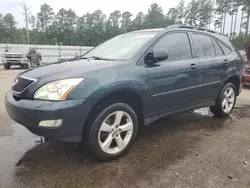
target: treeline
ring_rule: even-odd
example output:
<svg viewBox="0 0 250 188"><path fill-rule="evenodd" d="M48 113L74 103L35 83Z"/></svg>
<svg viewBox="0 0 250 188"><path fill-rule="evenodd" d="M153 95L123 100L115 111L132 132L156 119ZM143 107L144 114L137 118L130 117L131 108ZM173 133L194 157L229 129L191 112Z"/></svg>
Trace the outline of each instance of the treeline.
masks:
<svg viewBox="0 0 250 188"><path fill-rule="evenodd" d="M146 14L141 12L133 16L129 11L121 12L117 10L106 16L101 10L97 10L92 13L88 13L78 16L73 9L60 9L56 14L50 5L46 4L41 5L40 11L36 16L29 13L27 6L23 6L24 10L24 14L25 28L18 28L14 17L11 13L4 15L0 15L0 43L20 43L43 44L51 44L76 45L95 46L108 39L122 33L135 30L166 27L176 23L181 23L191 25L195 25L203 27L214 28L219 32L226 34L237 43L241 43L245 41L249 34L250 4L250 0L216 0L216 3L212 0L192 0L188 3L185 3L185 0L180 0L177 6L169 9L168 13L164 13L161 7L155 3L150 6ZM232 21L228 27L228 19ZM230 28L229 32L226 28ZM241 29L236 30L237 27Z"/></svg>

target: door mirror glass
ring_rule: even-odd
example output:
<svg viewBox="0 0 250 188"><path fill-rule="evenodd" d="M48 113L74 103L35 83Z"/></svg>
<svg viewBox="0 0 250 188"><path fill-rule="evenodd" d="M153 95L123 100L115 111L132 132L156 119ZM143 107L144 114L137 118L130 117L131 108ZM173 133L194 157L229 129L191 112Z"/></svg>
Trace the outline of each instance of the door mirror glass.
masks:
<svg viewBox="0 0 250 188"><path fill-rule="evenodd" d="M155 49L153 52L153 57L156 62L164 61L164 60L168 59L168 53L166 49L162 48L158 49Z"/></svg>

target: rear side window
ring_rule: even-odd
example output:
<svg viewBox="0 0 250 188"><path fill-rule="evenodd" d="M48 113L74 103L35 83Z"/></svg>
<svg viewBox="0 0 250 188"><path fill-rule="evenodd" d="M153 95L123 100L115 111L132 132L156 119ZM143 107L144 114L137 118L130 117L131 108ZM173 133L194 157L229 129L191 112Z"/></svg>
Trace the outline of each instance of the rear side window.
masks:
<svg viewBox="0 0 250 188"><path fill-rule="evenodd" d="M213 41L214 46L215 50L217 56L223 56L224 54L221 48L217 42L216 40L212 39Z"/></svg>
<svg viewBox="0 0 250 188"><path fill-rule="evenodd" d="M168 60L171 61L181 60L190 59L191 57L191 50L189 40L186 33L173 33L165 36L155 45L154 49L163 48L167 49L169 54L169 56Z"/></svg>
<svg viewBox="0 0 250 188"><path fill-rule="evenodd" d="M200 57L208 57L215 56L215 50L213 46L212 41L210 37L205 35L195 34L193 32L192 36L193 36L194 47L196 52L199 58Z"/></svg>
<svg viewBox="0 0 250 188"><path fill-rule="evenodd" d="M227 55L231 53L231 50L226 46L222 43L218 41L219 44L223 51L225 55Z"/></svg>

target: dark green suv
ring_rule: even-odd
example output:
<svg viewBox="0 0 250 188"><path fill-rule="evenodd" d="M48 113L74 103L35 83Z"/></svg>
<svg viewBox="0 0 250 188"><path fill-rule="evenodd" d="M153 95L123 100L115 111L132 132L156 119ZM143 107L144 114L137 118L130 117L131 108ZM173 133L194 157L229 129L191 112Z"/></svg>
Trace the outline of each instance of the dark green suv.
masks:
<svg viewBox="0 0 250 188"><path fill-rule="evenodd" d="M183 25L174 25L168 28L137 31L124 34L116 37L100 45L82 56L69 60L31 69L19 75L15 80L11 89L6 95L6 109L11 118L24 126L33 133L45 137L71 142L85 142L94 156L101 160L111 160L125 153L131 146L137 134L140 125L147 125L167 115L186 110L190 110L203 107L209 107L216 116L226 116L231 113L242 86L241 82L243 70L243 62L240 55L231 44L226 36L220 35L211 30Z"/></svg>

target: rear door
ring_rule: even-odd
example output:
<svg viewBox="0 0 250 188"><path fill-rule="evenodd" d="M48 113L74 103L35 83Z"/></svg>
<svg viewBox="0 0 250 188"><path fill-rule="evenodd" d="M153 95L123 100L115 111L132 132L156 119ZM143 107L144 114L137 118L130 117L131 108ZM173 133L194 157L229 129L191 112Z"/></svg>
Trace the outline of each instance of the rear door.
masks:
<svg viewBox="0 0 250 188"><path fill-rule="evenodd" d="M148 67L148 86L150 91L151 97L150 106L152 110L152 116L160 113L167 112L189 106L197 101L196 94L197 87L199 84L200 75L198 71L199 67L198 60L192 57L192 52L189 38L187 32L183 32L178 32L169 33L162 37L150 50L151 53L155 49L165 48L168 52L169 56L167 60L154 64Z"/></svg>
<svg viewBox="0 0 250 188"><path fill-rule="evenodd" d="M221 88L221 80L227 69L228 68L227 61L226 57L221 48L215 40L209 35L198 33L192 33L192 37L194 45L196 56L199 59L201 79L200 87L202 88L202 92L198 94L199 96L203 98L203 100L213 100L216 98L220 88Z"/></svg>

